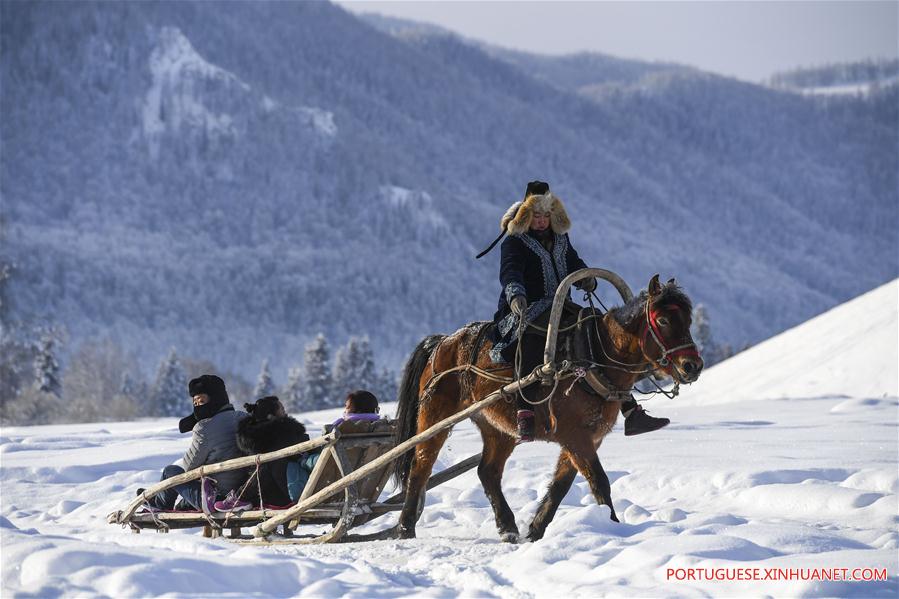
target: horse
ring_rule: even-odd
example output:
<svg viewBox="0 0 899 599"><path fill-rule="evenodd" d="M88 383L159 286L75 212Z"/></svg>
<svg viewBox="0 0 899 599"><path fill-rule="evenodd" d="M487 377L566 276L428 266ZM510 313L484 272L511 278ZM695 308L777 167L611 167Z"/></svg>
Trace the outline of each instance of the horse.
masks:
<svg viewBox="0 0 899 599"><path fill-rule="evenodd" d="M634 384L648 372L661 371L670 375L677 384L696 381L704 365L690 334L692 303L673 278L663 285L656 274L642 293L604 314L592 312L595 325L589 328L591 355L586 358L616 392L600 397L586 385L577 384L585 370L569 371L551 390L542 385L536 397L548 400L536 407L535 438L561 445L552 480L530 524L526 539L532 542L541 539L578 472L586 479L597 504L609 506L611 520L619 522L611 500L610 482L598 458L598 448L617 420L621 399L626 398ZM472 323L450 335L431 335L424 338L411 354L404 369L399 391L397 442L402 442L460 411L514 379L512 365L492 363L483 340L488 323ZM500 488L505 463L516 446L516 403L500 399L471 416L482 436L483 450L477 473L493 511L501 540L517 543L521 537L514 516ZM406 493L398 524L389 532L392 538L415 538L415 525L423 510L425 487L437 457L451 430L446 430L419 445L394 463L394 476Z"/></svg>

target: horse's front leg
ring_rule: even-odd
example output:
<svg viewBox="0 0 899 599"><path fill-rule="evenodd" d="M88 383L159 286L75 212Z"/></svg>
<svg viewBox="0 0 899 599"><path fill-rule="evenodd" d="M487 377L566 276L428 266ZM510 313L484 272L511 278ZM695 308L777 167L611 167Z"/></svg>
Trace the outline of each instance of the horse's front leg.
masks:
<svg viewBox="0 0 899 599"><path fill-rule="evenodd" d="M590 443L584 443L574 447L568 448L571 461L577 469L587 481L597 503L601 505L607 505L610 509L610 517L615 523L619 521L612 503L610 481L601 464L596 449L597 445Z"/></svg>
<svg viewBox="0 0 899 599"><path fill-rule="evenodd" d="M478 475L489 501L493 509L500 538L505 542L516 543L519 539L519 532L514 515L501 490L501 482L505 464L515 447L514 439L479 420L477 423L482 435L484 449L478 468Z"/></svg>
<svg viewBox="0 0 899 599"><path fill-rule="evenodd" d="M449 431L444 431L418 445L415 451L415 455L409 476L406 482L405 489L406 494L404 504L395 533L397 537L402 539L415 538L416 534L416 524L422 512L424 506L426 485L441 448L449 435Z"/></svg>
<svg viewBox="0 0 899 599"><path fill-rule="evenodd" d="M553 478L546 493L541 502L529 527L527 539L533 542L542 538L548 525L552 520L562 500L569 490L576 475L577 471L570 458L568 451L563 449L559 456Z"/></svg>

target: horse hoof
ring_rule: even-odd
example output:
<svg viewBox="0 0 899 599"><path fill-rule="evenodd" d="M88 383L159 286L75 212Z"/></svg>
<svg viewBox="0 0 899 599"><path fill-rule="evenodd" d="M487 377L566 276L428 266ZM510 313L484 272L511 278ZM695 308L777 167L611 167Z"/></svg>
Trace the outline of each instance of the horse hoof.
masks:
<svg viewBox="0 0 899 599"><path fill-rule="evenodd" d="M615 512L613 510L610 515L610 519L615 522L618 523L620 522Z"/></svg>
<svg viewBox="0 0 899 599"><path fill-rule="evenodd" d="M507 543L517 544L520 540L520 536L518 532L505 532L500 534L500 538L502 542Z"/></svg>
<svg viewBox="0 0 899 599"><path fill-rule="evenodd" d="M412 539L416 538L416 533L414 528L408 529L404 527L397 527L394 538L399 539Z"/></svg>
<svg viewBox="0 0 899 599"><path fill-rule="evenodd" d="M527 535L525 539L529 542L534 542L538 541L543 538L543 533L531 530Z"/></svg>

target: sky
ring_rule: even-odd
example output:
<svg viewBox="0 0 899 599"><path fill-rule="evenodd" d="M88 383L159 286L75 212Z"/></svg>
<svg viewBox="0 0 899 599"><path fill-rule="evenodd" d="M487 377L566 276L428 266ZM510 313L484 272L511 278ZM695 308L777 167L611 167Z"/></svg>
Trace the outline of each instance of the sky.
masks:
<svg viewBox="0 0 899 599"><path fill-rule="evenodd" d="M761 82L775 72L798 67L859 60L872 57L897 58L899 40L899 1L717 1L711 2L649 1L610 2L424 1L338 0L338 4L353 12L371 12L435 24L465 36L501 46L545 54L561 54L591 50L623 58L680 63L749 81Z"/></svg>

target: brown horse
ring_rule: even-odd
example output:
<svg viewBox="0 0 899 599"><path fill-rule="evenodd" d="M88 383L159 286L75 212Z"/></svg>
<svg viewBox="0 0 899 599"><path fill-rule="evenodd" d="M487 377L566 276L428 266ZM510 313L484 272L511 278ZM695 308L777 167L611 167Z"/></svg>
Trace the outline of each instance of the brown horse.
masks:
<svg viewBox="0 0 899 599"><path fill-rule="evenodd" d="M643 292L625 304L593 319L590 356L580 356L580 363L593 365L615 389L626 392L646 373L656 370L665 371L679 383L695 382L703 366L690 335L692 303L673 280L662 286L656 274ZM426 337L413 352L406 365L400 388L398 415L398 441L406 440L502 387L513 374L511 366L493 364L488 355L489 343L482 345L484 323L473 323L448 336L437 335ZM597 502L609 506L612 520L619 521L611 502L610 483L596 453L605 435L614 427L621 402L598 396L585 385L577 384L575 373L569 373L552 388L542 386L537 396L545 398L552 392L552 401L536 406L536 439L558 443L562 448L551 483L531 523L527 536L532 541L541 538L578 472L585 477ZM512 512L501 490L503 469L516 444L516 407L514 401L499 400L471 417L481 432L484 447L477 473L494 511L498 531L503 541L518 542L519 532ZM425 487L438 454L449 434L448 430L424 442L396 462L396 475L405 487L405 502L397 525L392 531L392 537L412 538L423 506ZM481 375L466 371L468 364L479 367ZM452 369L457 370L443 377L439 374Z"/></svg>

